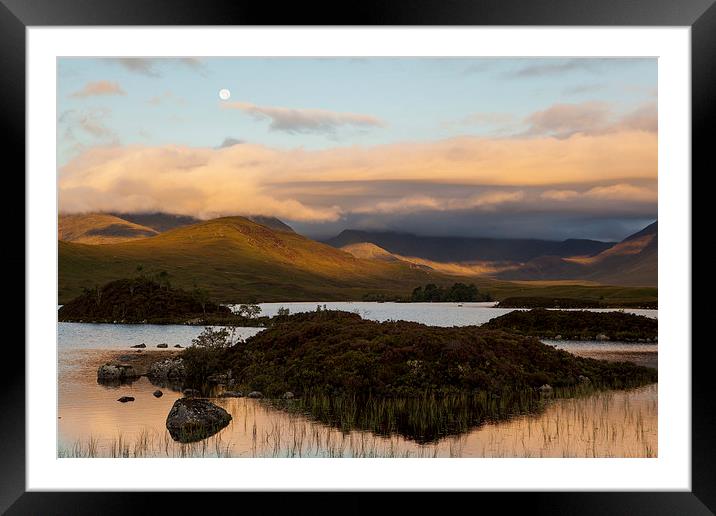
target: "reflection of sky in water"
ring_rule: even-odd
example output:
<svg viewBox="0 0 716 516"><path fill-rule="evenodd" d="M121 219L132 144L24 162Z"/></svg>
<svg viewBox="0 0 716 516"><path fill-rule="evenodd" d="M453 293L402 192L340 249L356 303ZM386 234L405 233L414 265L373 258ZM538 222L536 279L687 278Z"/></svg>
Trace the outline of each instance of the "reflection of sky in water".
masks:
<svg viewBox="0 0 716 516"><path fill-rule="evenodd" d="M151 456L214 455L219 454L233 456L452 456L648 456L657 454L657 386L653 385L630 391L613 391L582 399L554 400L543 414L480 427L460 436L443 439L436 444L422 446L398 437L378 437L366 432L342 433L306 419L274 410L255 400L241 399L216 399L216 403L229 410L234 418L230 425L200 445L179 445L169 438L165 429L166 415L180 394L164 387L161 399L151 395L157 388L144 377L129 385L106 387L96 383L96 370L99 365L117 356L116 350L126 350L129 357L136 351L129 346L146 343L145 355L154 352L158 343L188 345L204 328L184 325L122 325L59 323L58 328L59 356L59 379L58 432L60 449L71 450L76 441L86 448L90 437L96 438L99 455L110 455L110 449L120 435L131 451L141 435L148 437ZM447 326L483 323L510 310L490 308L491 303L440 304L345 303L325 303L328 308L356 311L364 317L378 320L405 319ZM657 345L607 342L548 341L553 345L581 356L614 360L628 360L653 367L657 365ZM279 303L262 305L264 315L274 315L282 305L293 312L315 310L316 303ZM238 336L244 338L256 334L260 328L238 328ZM136 401L124 404L115 401L122 396L134 396ZM632 310L638 313L656 317L657 310Z"/></svg>

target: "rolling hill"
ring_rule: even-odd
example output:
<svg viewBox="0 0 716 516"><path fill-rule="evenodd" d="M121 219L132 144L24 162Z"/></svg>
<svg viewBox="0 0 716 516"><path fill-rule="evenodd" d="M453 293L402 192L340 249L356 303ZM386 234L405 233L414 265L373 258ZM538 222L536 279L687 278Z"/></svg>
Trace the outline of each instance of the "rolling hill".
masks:
<svg viewBox="0 0 716 516"><path fill-rule="evenodd" d="M588 280L604 284L634 286L656 286L658 281L658 223L654 222L642 230L626 238L622 241L596 255L588 257L574 257L564 258L557 256L545 256L529 261L521 267L499 273L498 278L512 280Z"/></svg>
<svg viewBox="0 0 716 516"><path fill-rule="evenodd" d="M92 288L116 279L132 277L141 264L144 274L155 274L161 271L167 271L172 285L189 290L197 286L207 289L214 298L223 302L255 300L262 301L338 300L360 299L364 293L407 294L415 287L429 282L448 283L455 279L397 261L387 262L359 259L350 254L291 232L272 229L243 217L226 217L177 228L152 237L116 244L98 246L59 241L59 292L60 302L80 294L83 288Z"/></svg>
<svg viewBox="0 0 716 516"><path fill-rule="evenodd" d="M191 291L197 287L204 289L214 299L220 302L359 301L365 296L408 297L414 288L431 283L446 286L456 282L473 283L482 291L487 291L497 300L512 296L550 296L611 301L656 300L657 288L638 288L598 285L586 281L576 282L553 281L533 282L513 282L482 276L458 274L471 269L458 269L449 274L418 263L406 262L401 256L386 259L385 251L368 246L358 246L370 259L356 257L346 252L309 239L291 231L272 229L243 217L225 217L176 228L153 236L115 244L93 245L62 241L58 242L59 271L58 297L61 304L81 294L86 287L90 289L118 279L135 277L140 274L150 278L165 270L172 286ZM375 259L376 254L385 259Z"/></svg>
<svg viewBox="0 0 716 516"><path fill-rule="evenodd" d="M159 234L155 229L135 223L126 220L109 214L92 213L88 214L59 214L58 219L58 240L86 244L108 244L125 242L149 237Z"/></svg>

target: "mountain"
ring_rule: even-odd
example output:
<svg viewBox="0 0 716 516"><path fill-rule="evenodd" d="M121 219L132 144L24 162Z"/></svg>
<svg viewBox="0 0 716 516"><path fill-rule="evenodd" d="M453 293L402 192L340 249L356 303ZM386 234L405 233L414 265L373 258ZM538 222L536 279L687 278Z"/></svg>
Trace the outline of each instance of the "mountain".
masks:
<svg viewBox="0 0 716 516"><path fill-rule="evenodd" d="M195 224L202 220L189 216L172 214L160 212L150 213L98 213L63 215L59 216L58 226L59 240L79 243L92 244L118 243L153 236L166 231ZM281 231L293 232L292 228L277 218L273 217L251 215L246 218L269 228Z"/></svg>
<svg viewBox="0 0 716 516"><path fill-rule="evenodd" d="M341 247L341 250L349 253L357 258L393 262L399 261L399 258L378 246L374 244L364 242L362 243L351 244Z"/></svg>
<svg viewBox="0 0 716 516"><path fill-rule="evenodd" d="M189 291L197 286L207 289L212 297L222 302L255 300L262 301L338 300L359 299L366 293L407 294L417 286L432 282L445 284L455 279L398 261L365 260L289 231L272 229L243 217L227 217L197 223L169 230L152 237L116 244L97 246L59 241L59 290L60 302L79 295L83 289L136 275L139 265L143 274L150 276L166 270L172 285Z"/></svg>
<svg viewBox="0 0 716 516"><path fill-rule="evenodd" d="M256 215L249 215L244 217L256 223L275 230L281 231L294 232L294 230L288 225L282 221L275 217L262 216Z"/></svg>
<svg viewBox="0 0 716 516"><path fill-rule="evenodd" d="M344 230L337 236L324 242L337 248L360 243L371 243L391 253L405 257L413 257L445 263L495 262L526 262L537 257L550 255L562 257L585 256L593 256L613 246L615 242L604 242L582 239L570 239L563 241L554 241L531 239L508 239L453 237L427 237L404 233Z"/></svg>
<svg viewBox="0 0 716 516"><path fill-rule="evenodd" d="M92 214L59 214L58 219L58 240L87 244L108 244L125 242L149 237L159 234L155 229L108 214L90 213Z"/></svg>
<svg viewBox="0 0 716 516"><path fill-rule="evenodd" d="M564 258L556 256L544 256L527 262L521 267L499 273L498 278L512 280L588 280L605 284L631 286L656 286L658 282L658 223L654 222L642 230L594 256Z"/></svg>
<svg viewBox="0 0 716 516"><path fill-rule="evenodd" d="M176 228L190 225L198 222L201 220L190 216L178 215L160 212L146 213L111 213L115 216L130 222L149 227L160 233Z"/></svg>

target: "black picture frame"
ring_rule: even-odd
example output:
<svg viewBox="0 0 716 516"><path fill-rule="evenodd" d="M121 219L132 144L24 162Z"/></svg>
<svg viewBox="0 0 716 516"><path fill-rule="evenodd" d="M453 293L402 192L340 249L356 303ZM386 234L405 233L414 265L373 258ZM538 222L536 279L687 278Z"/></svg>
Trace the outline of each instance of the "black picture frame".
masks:
<svg viewBox="0 0 716 516"><path fill-rule="evenodd" d="M715 127L716 63L716 0L458 0L366 0L349 4L260 3L237 0L217 2L203 0L0 0L0 110L4 137L2 145L6 162L15 163L16 198L22 203L25 182L17 170L25 170L25 31L28 26L196 25L412 25L687 26L691 27L692 75L692 170L700 169L703 176L714 167L708 128ZM703 342L701 347L692 347L692 488L691 492L489 493L479 494L481 502L494 501L505 507L523 506L533 514L712 514L716 509L716 421L711 376L711 343ZM161 503L163 512L181 514L189 511L198 494L25 492L25 354L18 353L14 366L1 375L4 411L0 428L0 510L13 514L126 514L130 511L143 511L153 502ZM292 512L337 512L373 512L380 502L373 493L323 494L271 494L271 506L290 505ZM244 508L255 500L255 494L205 493L213 498L211 504L228 502L229 497L241 496ZM414 494L402 502L401 513L427 507L423 494ZM16 271L25 260L24 246L8 260ZM17 223L13 240L25 242ZM341 496L341 500L327 502L325 496ZM473 502L452 498L452 504Z"/></svg>

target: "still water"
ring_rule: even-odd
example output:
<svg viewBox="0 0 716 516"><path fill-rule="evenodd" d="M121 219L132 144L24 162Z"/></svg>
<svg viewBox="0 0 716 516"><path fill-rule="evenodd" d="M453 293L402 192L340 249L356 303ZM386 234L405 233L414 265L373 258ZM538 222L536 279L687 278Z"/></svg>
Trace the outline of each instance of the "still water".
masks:
<svg viewBox="0 0 716 516"><path fill-rule="evenodd" d="M551 400L541 413L483 425L458 436L447 437L433 443L421 444L399 436L380 436L364 431L343 432L301 415L291 414L274 408L265 400L222 398L212 400L232 414L233 421L217 434L199 443L181 444L174 442L165 430L165 419L173 403L181 394L164 387L161 399L151 395L158 388L143 377L131 384L110 388L96 383L96 370L99 365L116 357L118 349L133 353L129 346L146 343L145 353L162 353L155 346L160 343L187 346L204 328L184 325L119 325L60 323L58 327L58 456L186 457L499 457L651 457L657 455L657 384L626 391L611 391L587 397ZM357 311L364 317L377 320L402 319L443 326L478 324L512 310L494 308L491 303L439 304L354 303L324 303L329 308ZM657 344L634 344L611 342L550 341L546 342L578 355L611 360L629 360L652 367L657 367ZM317 303L262 304L262 315L274 315L282 305L294 312L315 310ZM259 332L261 328L240 328L237 335L245 339ZM655 318L657 310L628 310ZM122 396L134 396L136 401L124 404L115 401Z"/></svg>

